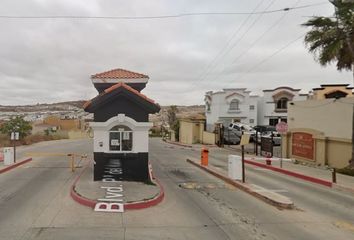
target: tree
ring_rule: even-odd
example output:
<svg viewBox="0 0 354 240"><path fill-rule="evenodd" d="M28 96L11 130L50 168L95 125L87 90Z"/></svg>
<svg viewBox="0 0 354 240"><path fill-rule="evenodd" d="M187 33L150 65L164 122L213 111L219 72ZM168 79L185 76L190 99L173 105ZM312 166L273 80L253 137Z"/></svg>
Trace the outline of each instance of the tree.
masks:
<svg viewBox="0 0 354 240"><path fill-rule="evenodd" d="M303 26L312 28L305 36L305 43L311 53L315 54L315 58L323 67L335 61L338 70L351 70L353 73L353 81L354 79L354 0L329 0L334 6L334 15L330 17L314 17L301 25ZM353 106L352 141L352 155L351 164L354 168L354 106Z"/></svg>
<svg viewBox="0 0 354 240"><path fill-rule="evenodd" d="M172 105L168 108L167 113L168 123L170 127L171 130L174 130L175 134L176 140L179 140L179 123L177 119L177 114L178 110L177 106L173 105Z"/></svg>
<svg viewBox="0 0 354 240"><path fill-rule="evenodd" d="M24 120L23 117L17 116L16 117L12 117L9 121L4 123L0 128L0 130L2 133L10 135L12 131L13 132L19 132L20 138L22 138L30 134L32 127L29 122Z"/></svg>

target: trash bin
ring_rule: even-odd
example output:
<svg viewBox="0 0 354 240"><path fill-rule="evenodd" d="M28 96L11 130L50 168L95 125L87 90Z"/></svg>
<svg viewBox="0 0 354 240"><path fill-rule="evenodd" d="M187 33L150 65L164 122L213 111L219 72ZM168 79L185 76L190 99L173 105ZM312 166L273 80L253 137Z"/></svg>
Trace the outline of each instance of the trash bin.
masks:
<svg viewBox="0 0 354 240"><path fill-rule="evenodd" d="M208 166L208 154L209 152L207 148L202 148L201 151L201 165L206 166Z"/></svg>
<svg viewBox="0 0 354 240"><path fill-rule="evenodd" d="M10 165L14 163L14 148L12 147L7 147L3 148L4 161L4 165Z"/></svg>
<svg viewBox="0 0 354 240"><path fill-rule="evenodd" d="M234 180L242 180L242 160L241 156L233 155L229 155L228 158L228 177Z"/></svg>

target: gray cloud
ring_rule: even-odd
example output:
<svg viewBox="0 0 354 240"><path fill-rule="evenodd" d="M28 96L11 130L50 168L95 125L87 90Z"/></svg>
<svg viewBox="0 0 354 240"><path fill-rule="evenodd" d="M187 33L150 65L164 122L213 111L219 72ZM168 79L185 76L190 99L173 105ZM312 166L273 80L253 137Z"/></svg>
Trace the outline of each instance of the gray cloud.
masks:
<svg viewBox="0 0 354 240"><path fill-rule="evenodd" d="M0 65L1 97L0 104L24 104L62 101L80 99L87 99L95 96L96 92L90 81L90 75L114 68L124 68L150 75L150 81L143 93L163 104L202 104L205 92L211 90L219 90L226 87L245 87L258 94L263 89L286 85L301 88L306 92L322 83L352 83L351 72L337 72L334 65L322 69L307 51L302 41L298 41L250 72L255 65L306 31L300 24L307 20L307 16L331 14L333 10L330 4L288 12L281 21L268 32L252 47L252 43L267 29L281 18L284 13L263 15L260 19L241 41L235 42L257 17L253 15L230 44L235 46L228 51L217 66L204 78L200 78L214 58L225 45L247 16L194 16L175 19L153 20L36 19L0 19L0 26L2 33L0 40ZM54 1L34 0L23 1L3 0L0 15L34 15L134 16L164 15L188 12L228 11L251 12L259 1L231 1L227 0L215 1L173 1L157 0L151 1L137 0L131 1L99 0L58 0ZM276 0L271 9L283 8L288 6L310 4L319 1ZM265 1L259 9L263 10L270 1ZM236 57L247 51L239 60L235 62Z"/></svg>

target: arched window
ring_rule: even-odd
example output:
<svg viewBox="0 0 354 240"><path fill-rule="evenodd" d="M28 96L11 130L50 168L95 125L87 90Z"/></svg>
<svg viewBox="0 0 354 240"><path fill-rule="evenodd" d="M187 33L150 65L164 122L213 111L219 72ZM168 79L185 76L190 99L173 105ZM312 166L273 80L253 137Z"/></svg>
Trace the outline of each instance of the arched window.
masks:
<svg viewBox="0 0 354 240"><path fill-rule="evenodd" d="M277 102L277 109L287 109L287 105L288 99L284 97L282 98L280 98Z"/></svg>
<svg viewBox="0 0 354 240"><path fill-rule="evenodd" d="M129 127L122 125L118 125L110 129L109 134L109 143L110 151L132 151L133 141L133 135L132 131Z"/></svg>
<svg viewBox="0 0 354 240"><path fill-rule="evenodd" d="M230 103L229 110L239 110L239 101L237 99L233 99Z"/></svg>

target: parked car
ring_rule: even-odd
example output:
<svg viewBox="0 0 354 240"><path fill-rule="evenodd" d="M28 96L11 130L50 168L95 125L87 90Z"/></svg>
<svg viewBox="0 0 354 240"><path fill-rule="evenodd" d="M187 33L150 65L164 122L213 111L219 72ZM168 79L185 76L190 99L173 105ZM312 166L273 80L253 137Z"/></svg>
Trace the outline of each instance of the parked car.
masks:
<svg viewBox="0 0 354 240"><path fill-rule="evenodd" d="M257 142L260 143L261 143L261 139L262 137L271 138L273 133L273 146L280 146L281 144L281 137L279 133L275 130L275 126L273 129L273 126L268 127L270 128L262 128L264 129L262 130L267 129L267 131L259 132L258 130L257 135Z"/></svg>
<svg viewBox="0 0 354 240"><path fill-rule="evenodd" d="M276 131L276 127L275 126L267 125L258 125L254 127L254 131L255 130L259 132L263 132Z"/></svg>
<svg viewBox="0 0 354 240"><path fill-rule="evenodd" d="M263 132L261 135L261 137L271 138L272 137L271 135L273 134L273 146L280 146L281 144L281 137L279 133L275 131L271 132L273 131L269 131L267 132ZM259 143L261 140L261 138L259 138Z"/></svg>
<svg viewBox="0 0 354 240"><path fill-rule="evenodd" d="M242 132L252 135L251 136L252 141L254 137L256 132L253 128L248 125L240 123L230 123L228 129L229 131L234 132L241 138Z"/></svg>
<svg viewBox="0 0 354 240"><path fill-rule="evenodd" d="M224 133L224 143L227 144L238 145L240 142L240 136L235 132L231 131L227 131L225 132Z"/></svg>

